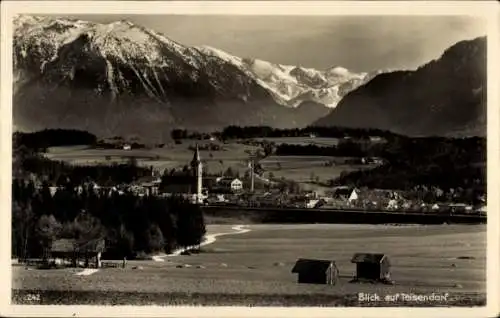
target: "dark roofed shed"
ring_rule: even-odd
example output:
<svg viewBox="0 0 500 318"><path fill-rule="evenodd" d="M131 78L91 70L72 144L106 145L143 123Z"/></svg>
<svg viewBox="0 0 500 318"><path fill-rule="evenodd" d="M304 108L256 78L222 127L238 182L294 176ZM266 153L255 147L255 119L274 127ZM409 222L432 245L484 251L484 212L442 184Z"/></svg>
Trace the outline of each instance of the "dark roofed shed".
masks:
<svg viewBox="0 0 500 318"><path fill-rule="evenodd" d="M390 268L391 264L387 255L378 253L357 253L352 257L351 262L356 264L356 279L381 280L386 280L390 278Z"/></svg>
<svg viewBox="0 0 500 318"><path fill-rule="evenodd" d="M101 266L100 265L100 258L101 254L105 249L105 239L96 239L88 241L84 240L68 239L60 239L53 241L51 246L50 251L51 256L55 258L72 259L74 265L76 266L76 260L81 257L85 257L87 261L89 257L92 258L96 258L97 267Z"/></svg>
<svg viewBox="0 0 500 318"><path fill-rule="evenodd" d="M324 284L328 284L332 285L335 284L338 277L338 270L334 261L328 260L304 259L302 258L297 260L292 270L292 273L298 273L298 283Z"/></svg>

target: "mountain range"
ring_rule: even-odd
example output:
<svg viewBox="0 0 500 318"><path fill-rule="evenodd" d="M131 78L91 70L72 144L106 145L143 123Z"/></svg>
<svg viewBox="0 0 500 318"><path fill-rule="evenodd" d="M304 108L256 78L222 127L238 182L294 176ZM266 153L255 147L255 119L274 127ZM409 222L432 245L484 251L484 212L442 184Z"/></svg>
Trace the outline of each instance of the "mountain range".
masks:
<svg viewBox="0 0 500 318"><path fill-rule="evenodd" d="M155 31L124 20L103 24L79 20L41 16L21 15L14 19L13 49L14 71L13 117L16 130L29 131L51 128L83 129L103 137L119 135L159 140L169 139L171 129L182 128L203 131L216 130L229 125L251 126L266 125L281 128L303 127L309 125L378 128L408 135L486 135L486 37L459 42L448 49L438 58L415 70L366 72L356 73L339 66L318 70L301 66L282 65L253 58L242 58L209 46L185 46Z"/></svg>
<svg viewBox="0 0 500 318"><path fill-rule="evenodd" d="M335 126L388 129L394 132L414 136L427 136L431 135L460 137L469 136L486 136L486 117L487 113L486 92L487 76L486 53L486 37L480 37L475 39L458 42L446 50L441 57L428 63L413 71L402 71L388 72L377 76L369 82L346 95L332 112L314 123L319 126Z"/></svg>
<svg viewBox="0 0 500 318"><path fill-rule="evenodd" d="M328 114L346 94L367 82L381 72L356 73L339 66L323 70L276 64L257 59L238 57L209 46L191 47L180 44L153 30L122 20L107 24L72 19L25 15L14 18L14 90L13 103L14 123L19 130L37 130L45 128L61 128L84 129L99 135L136 135L146 138L167 138L172 128L207 130L217 129L229 125L267 125L277 127L303 127Z"/></svg>

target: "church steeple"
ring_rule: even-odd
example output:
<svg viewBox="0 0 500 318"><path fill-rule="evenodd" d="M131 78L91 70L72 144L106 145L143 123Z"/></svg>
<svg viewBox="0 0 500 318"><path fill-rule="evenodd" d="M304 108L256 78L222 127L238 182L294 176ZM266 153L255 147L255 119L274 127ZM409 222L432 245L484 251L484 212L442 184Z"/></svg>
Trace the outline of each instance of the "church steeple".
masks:
<svg viewBox="0 0 500 318"><path fill-rule="evenodd" d="M202 163L200 157L198 145L197 143L196 146L192 161L191 160L191 165L194 176L196 179L196 203L200 204L202 201L202 178L203 170Z"/></svg>
<svg viewBox="0 0 500 318"><path fill-rule="evenodd" d="M191 162L191 166L196 169L201 162L199 152L199 148L197 143L196 146L193 158Z"/></svg>

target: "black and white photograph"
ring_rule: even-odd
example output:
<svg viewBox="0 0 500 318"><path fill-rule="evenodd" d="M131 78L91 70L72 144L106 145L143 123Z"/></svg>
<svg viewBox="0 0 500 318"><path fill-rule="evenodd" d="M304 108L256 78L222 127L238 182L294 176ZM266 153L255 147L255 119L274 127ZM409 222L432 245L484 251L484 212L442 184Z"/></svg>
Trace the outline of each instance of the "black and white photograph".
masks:
<svg viewBox="0 0 500 318"><path fill-rule="evenodd" d="M2 4L2 228L10 307L66 308L81 316L75 305L98 306L93 315L103 315L106 308L135 307L294 308L372 308L375 314L383 307L455 308L454 316L469 313L463 309L492 310L497 278L487 247L498 250L498 220L498 177L492 175L498 164L498 98L487 89L499 89L490 69L497 57L498 33L490 34L497 24L496 7L479 2L476 7L436 7L445 13L423 14L433 8L413 3L415 10L402 14L402 4L379 6L372 2L373 10L353 5L352 12L329 1L309 7L276 2L268 12L264 5L231 5L225 13L225 3L191 2L186 6L155 2L96 2L78 12L69 4L29 10L28 4ZM208 313L202 308L194 316Z"/></svg>

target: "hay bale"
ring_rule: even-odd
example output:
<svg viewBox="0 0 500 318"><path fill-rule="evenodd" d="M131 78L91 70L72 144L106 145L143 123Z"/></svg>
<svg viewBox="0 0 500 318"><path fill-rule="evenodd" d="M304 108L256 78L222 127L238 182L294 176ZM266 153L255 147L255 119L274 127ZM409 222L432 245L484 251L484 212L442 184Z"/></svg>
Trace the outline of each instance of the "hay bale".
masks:
<svg viewBox="0 0 500 318"><path fill-rule="evenodd" d="M145 269L141 266L133 266L132 269L135 270L142 270Z"/></svg>
<svg viewBox="0 0 500 318"><path fill-rule="evenodd" d="M201 265L197 265L196 268L201 269L207 268L205 266Z"/></svg>
<svg viewBox="0 0 500 318"><path fill-rule="evenodd" d="M227 267L229 266L225 263L221 263L220 266L223 267Z"/></svg>
<svg viewBox="0 0 500 318"><path fill-rule="evenodd" d="M281 267L285 265L283 262L276 262L272 265L276 266L280 266Z"/></svg>

